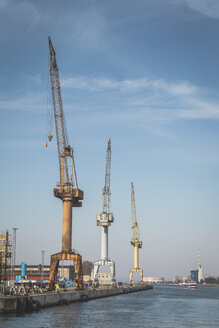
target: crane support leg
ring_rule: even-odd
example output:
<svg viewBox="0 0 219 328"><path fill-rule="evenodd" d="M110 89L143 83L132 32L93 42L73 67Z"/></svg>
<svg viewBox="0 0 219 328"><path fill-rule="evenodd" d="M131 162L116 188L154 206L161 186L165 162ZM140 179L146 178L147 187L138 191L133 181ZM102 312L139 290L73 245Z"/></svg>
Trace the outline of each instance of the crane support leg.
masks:
<svg viewBox="0 0 219 328"><path fill-rule="evenodd" d="M58 253L51 255L50 269L49 278L49 288L50 290L54 290L56 281L57 281L57 277L59 262L61 260L73 261L74 262L75 274L75 281L74 281L76 289L79 290L83 289L83 284L82 263L82 256L73 252L66 253L62 252L63 253Z"/></svg>
<svg viewBox="0 0 219 328"><path fill-rule="evenodd" d="M135 268L130 270L130 275L129 284L132 285L132 281L133 273L135 272L139 272L140 274L140 282L143 282L143 270L139 268Z"/></svg>

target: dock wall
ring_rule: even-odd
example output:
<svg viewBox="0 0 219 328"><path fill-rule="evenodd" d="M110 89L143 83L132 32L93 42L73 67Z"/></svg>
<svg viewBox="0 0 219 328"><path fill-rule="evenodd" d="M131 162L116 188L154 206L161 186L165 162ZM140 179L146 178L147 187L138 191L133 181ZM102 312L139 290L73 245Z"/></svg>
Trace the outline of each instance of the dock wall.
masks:
<svg viewBox="0 0 219 328"><path fill-rule="evenodd" d="M88 301L94 299L113 296L152 289L154 287L147 285L142 286L122 287L117 288L101 289L86 289L82 291L70 291L52 292L48 292L41 294L33 294L22 296L12 296L0 297L0 314L11 313L15 313L30 312L37 309L60 305L68 305L69 303L78 302Z"/></svg>

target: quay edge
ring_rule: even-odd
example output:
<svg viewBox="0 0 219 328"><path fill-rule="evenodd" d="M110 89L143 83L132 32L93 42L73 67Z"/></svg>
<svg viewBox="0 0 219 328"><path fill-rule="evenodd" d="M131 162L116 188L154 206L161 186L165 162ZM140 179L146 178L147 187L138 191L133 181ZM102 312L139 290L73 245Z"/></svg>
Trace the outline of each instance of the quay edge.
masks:
<svg viewBox="0 0 219 328"><path fill-rule="evenodd" d="M78 302L88 301L93 299L102 298L119 295L148 290L153 289L152 285L142 285L140 286L129 286L116 288L100 289L86 289L82 291L70 291L52 292L48 292L41 294L30 294L19 296L4 296L0 297L0 314L32 312L32 311L48 307L62 305L68 305L69 303Z"/></svg>

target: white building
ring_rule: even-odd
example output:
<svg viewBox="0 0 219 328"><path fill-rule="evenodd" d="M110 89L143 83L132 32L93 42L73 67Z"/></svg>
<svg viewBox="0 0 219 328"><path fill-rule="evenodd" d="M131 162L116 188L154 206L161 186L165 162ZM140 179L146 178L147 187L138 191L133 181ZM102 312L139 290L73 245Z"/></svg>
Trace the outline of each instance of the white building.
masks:
<svg viewBox="0 0 219 328"><path fill-rule="evenodd" d="M191 277L189 276L176 276L175 278L174 276L173 283L179 284L177 283L186 283L191 280Z"/></svg>
<svg viewBox="0 0 219 328"><path fill-rule="evenodd" d="M198 281L200 284L201 280L203 280L203 269L201 265L199 265L198 268Z"/></svg>
<svg viewBox="0 0 219 328"><path fill-rule="evenodd" d="M91 281L91 275L83 275L83 282L86 283L90 281Z"/></svg>
<svg viewBox="0 0 219 328"><path fill-rule="evenodd" d="M161 283L165 282L165 278L161 277L143 277L143 281L147 283Z"/></svg>
<svg viewBox="0 0 219 328"><path fill-rule="evenodd" d="M96 277L98 281L99 286L111 286L115 285L114 276L111 272L98 272ZM93 280L93 272L92 270L91 277L92 282Z"/></svg>

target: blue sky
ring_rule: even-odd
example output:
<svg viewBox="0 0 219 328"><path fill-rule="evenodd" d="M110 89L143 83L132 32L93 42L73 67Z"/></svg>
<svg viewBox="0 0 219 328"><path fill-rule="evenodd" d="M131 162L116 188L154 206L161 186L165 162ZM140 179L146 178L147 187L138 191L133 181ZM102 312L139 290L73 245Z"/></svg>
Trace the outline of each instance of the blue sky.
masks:
<svg viewBox="0 0 219 328"><path fill-rule="evenodd" d="M198 265L198 249L201 250L202 262L205 275L219 275L218 247L219 215L219 98L218 94L219 86L219 3L215 0L161 0L63 1L30 1L0 0L0 73L0 98L1 206L0 210L1 230L17 228L17 261L38 264L41 260L41 249L46 250L46 263L50 255L61 249L61 233L62 211L61 202L53 197L53 189L59 178L57 151L55 138L45 149L45 143L48 132L48 116L51 109L49 77L49 60L48 35L51 37L56 52L60 75L63 105L70 144L74 147L79 187L86 193L82 208L73 210L73 248L78 249L84 259L94 261L100 258L100 228L96 226L95 215L101 211L101 192L104 182L106 148L109 136L112 142L111 206L115 220L109 231L109 256L116 261L117 279L127 280L133 261L133 250L130 244L131 234L131 211L130 188L133 180L136 196L136 208L143 247L140 251L140 264L146 276L163 276L170 280L176 275L186 275Z"/></svg>

